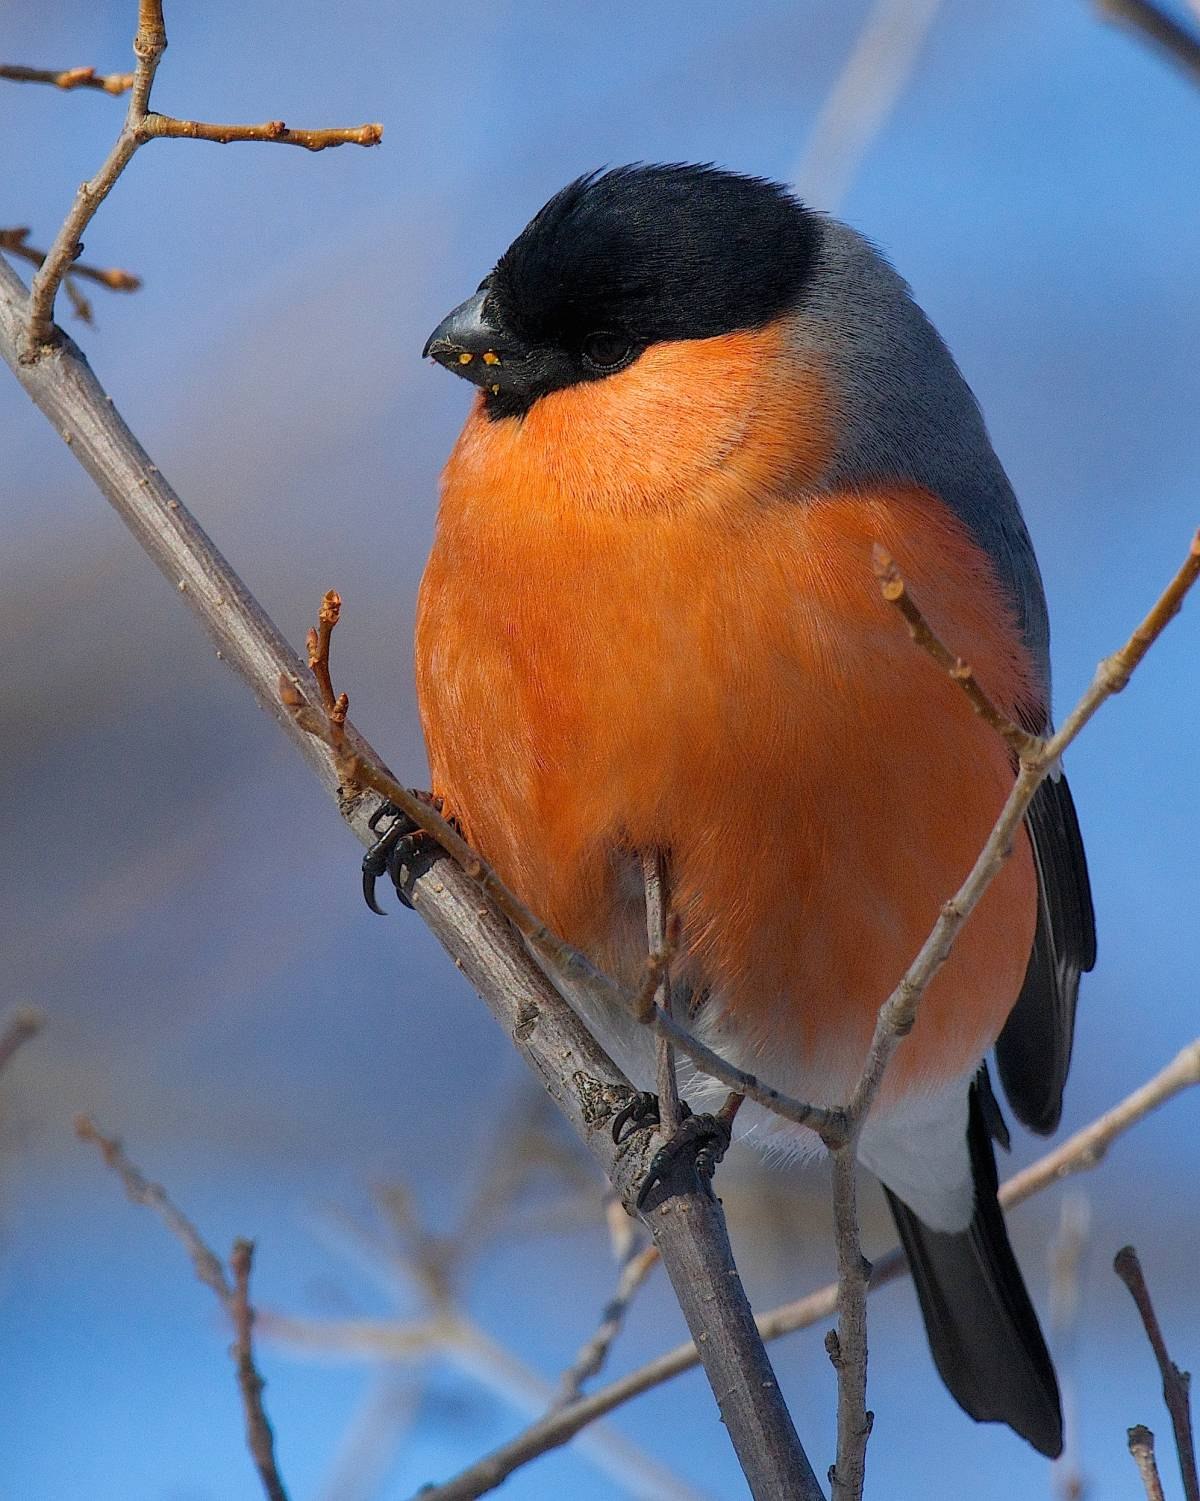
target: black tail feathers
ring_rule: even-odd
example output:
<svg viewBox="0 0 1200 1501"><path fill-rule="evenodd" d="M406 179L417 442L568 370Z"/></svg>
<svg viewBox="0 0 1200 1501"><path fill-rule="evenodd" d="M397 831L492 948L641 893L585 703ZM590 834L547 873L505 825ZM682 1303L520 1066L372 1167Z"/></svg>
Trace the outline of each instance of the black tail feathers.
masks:
<svg viewBox="0 0 1200 1501"><path fill-rule="evenodd" d="M963 1409L978 1421L1002 1421L1047 1457L1058 1457L1063 1445L1061 1406L1056 1376L1037 1318L1011 1248L999 1203L994 1154L978 1085L972 1088L968 1140L976 1194L975 1214L969 1227L960 1233L934 1232L889 1191L888 1199L912 1273L935 1364L947 1388Z"/></svg>

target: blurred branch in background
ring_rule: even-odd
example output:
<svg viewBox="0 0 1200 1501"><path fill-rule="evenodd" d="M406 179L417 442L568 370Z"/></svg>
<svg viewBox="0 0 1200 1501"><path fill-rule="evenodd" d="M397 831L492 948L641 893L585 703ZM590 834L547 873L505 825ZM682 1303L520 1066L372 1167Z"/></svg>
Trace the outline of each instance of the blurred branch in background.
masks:
<svg viewBox="0 0 1200 1501"><path fill-rule="evenodd" d="M346 1501L345 1477L349 1477L354 1498L372 1495L364 1477L382 1470L427 1394L428 1381L439 1365L448 1365L467 1381L529 1417L562 1405L564 1385L576 1390L599 1365L619 1330L621 1318L613 1313L556 1388L491 1337L467 1310L461 1288L468 1271L484 1254L539 1224L529 1192L537 1185L554 1187L556 1205L580 1206L584 1191L594 1224L597 1200L593 1175L581 1172L583 1160L546 1129L544 1100L523 1090L514 1110L500 1124L477 1172L477 1185L452 1231L434 1234L424 1226L407 1186L393 1183L376 1191L375 1204L384 1228L383 1236L339 1212L325 1219L338 1249L371 1277L391 1301L408 1309L415 1293L420 1308L399 1318L306 1319L262 1311L260 1330L301 1354L378 1362L383 1379L373 1384L324 1487L325 1495ZM703 1501L699 1493L623 1436L602 1425L590 1428L580 1444L584 1454L615 1486L646 1501ZM640 1227L614 1198L605 1210L622 1271L626 1306L658 1256L645 1246Z"/></svg>
<svg viewBox="0 0 1200 1501"><path fill-rule="evenodd" d="M133 87L134 73L99 74L94 67L79 67L58 71L32 68L18 65L0 65L0 79L21 82L48 84L65 91L81 89L99 90L112 95L119 95L129 91Z"/></svg>
<svg viewBox="0 0 1200 1501"><path fill-rule="evenodd" d="M21 1008L11 1013L0 1031L0 1072L4 1069L22 1046L40 1031L44 1023L44 1018L40 1012L32 1008Z"/></svg>
<svg viewBox="0 0 1200 1501"><path fill-rule="evenodd" d="M77 286L77 279L86 279L113 291L132 292L141 289L142 278L118 268L101 268L75 261L65 276L63 285L77 317L87 324L94 323L91 304ZM47 253L31 246L26 242L31 231L28 227L0 228L0 249L26 261L39 268L44 264Z"/></svg>
<svg viewBox="0 0 1200 1501"><path fill-rule="evenodd" d="M1050 1249L1051 1290L1050 1295L1050 1319L1056 1368L1058 1372L1064 1423L1064 1445L1062 1454L1054 1464L1054 1490L1056 1501L1084 1501L1088 1486L1081 1466L1077 1379L1082 1270L1087 1251L1091 1219L1090 1201L1084 1192L1070 1192L1063 1196L1058 1231Z"/></svg>
<svg viewBox="0 0 1200 1501"><path fill-rule="evenodd" d="M255 1315L248 1295L253 1256L253 1243L243 1239L235 1240L231 1254L229 1272L189 1218L175 1205L162 1186L148 1180L126 1155L119 1140L103 1135L89 1117L79 1116L74 1126L80 1140L97 1146L105 1162L119 1177L131 1202L151 1208L190 1255L197 1278L214 1293L233 1324L235 1339L232 1351L245 1418L247 1443L268 1501L289 1501L275 1459L273 1433L261 1398L265 1383L253 1359L252 1334Z"/></svg>
<svg viewBox="0 0 1200 1501"><path fill-rule="evenodd" d="M1136 1251L1132 1246L1124 1246L1114 1258L1114 1270L1130 1292L1141 1318L1161 1374L1163 1395L1171 1419L1182 1479L1185 1501L1200 1501L1200 1489L1190 1407L1190 1373L1183 1371L1171 1360Z"/></svg>
<svg viewBox="0 0 1200 1501"><path fill-rule="evenodd" d="M515 1470L571 1440L599 1417L699 1364L695 1343L682 1344L592 1393L553 1410L447 1482L424 1492L425 1501L469 1501L499 1486ZM1200 1084L1200 1041L1197 1037L1162 1070L1097 1119L1000 1186L999 1200L1008 1211L1065 1178L1098 1167L1114 1142L1174 1096ZM272 1335L290 1341L298 1333L313 1349L354 1359L386 1362L408 1355L409 1324L374 1320L346 1321L295 1320L263 1314ZM767 1341L814 1326L837 1312L838 1286L834 1283L757 1317L758 1330ZM869 1282L872 1291L905 1275L908 1266L898 1247L875 1260Z"/></svg>
<svg viewBox="0 0 1200 1501"><path fill-rule="evenodd" d="M1162 6L1149 0L1095 0L1101 16L1138 34L1185 71L1195 83L1200 83L1200 36ZM1193 8L1200 17L1200 7L1192 0Z"/></svg>
<svg viewBox="0 0 1200 1501"><path fill-rule="evenodd" d="M804 152L792 175L802 195L824 211L837 210L873 141L877 138L912 75L922 45L937 16L941 0L874 0L843 69L831 88L811 130Z"/></svg>

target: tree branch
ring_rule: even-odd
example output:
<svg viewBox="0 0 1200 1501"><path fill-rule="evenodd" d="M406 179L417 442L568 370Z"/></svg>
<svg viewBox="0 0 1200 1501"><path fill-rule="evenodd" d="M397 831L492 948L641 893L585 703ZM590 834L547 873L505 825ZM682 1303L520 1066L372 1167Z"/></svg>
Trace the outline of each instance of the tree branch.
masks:
<svg viewBox="0 0 1200 1501"><path fill-rule="evenodd" d="M1176 1366L1170 1358L1137 1254L1132 1246L1125 1246L1114 1257L1114 1270L1130 1292L1141 1318L1161 1375L1164 1400L1171 1418L1186 1501L1200 1501L1200 1492L1190 1406L1190 1374Z"/></svg>
<svg viewBox="0 0 1200 1501"><path fill-rule="evenodd" d="M377 145L383 137L381 124L323 130L289 130L281 120L255 126L217 125L150 113L149 104L155 76L167 43L162 0L139 0L139 23L133 46L136 62L129 86L130 95L125 120L117 139L96 176L81 185L71 208L33 280L22 357L27 363L36 361L54 337L54 304L59 287L82 250L82 234L138 149L148 141L161 136L222 141L260 141L299 145L314 151L351 142L364 146Z"/></svg>
<svg viewBox="0 0 1200 1501"><path fill-rule="evenodd" d="M153 1210L190 1255L197 1278L214 1293L234 1325L235 1341L232 1350L245 1419L247 1444L268 1501L289 1501L276 1463L272 1430L261 1398L265 1385L254 1359L252 1341L254 1313L248 1294L254 1244L244 1239L235 1240L230 1260L232 1283L221 1260L205 1241L194 1223L175 1205L163 1187L148 1180L125 1153L120 1141L103 1135L90 1118L79 1115L74 1124L79 1140L97 1145L105 1162L119 1176L131 1201Z"/></svg>
<svg viewBox="0 0 1200 1501"><path fill-rule="evenodd" d="M100 268L76 261L65 274L63 285L77 316L88 325L93 321L91 304L76 285L76 279L86 279L114 291L131 292L140 289L142 283L139 277L118 268ZM0 229L0 249L39 267L45 263L46 253L27 244L29 227Z"/></svg>
<svg viewBox="0 0 1200 1501"><path fill-rule="evenodd" d="M1200 83L1200 36L1151 0L1095 0L1101 16L1136 33L1183 69L1194 82Z"/></svg>
<svg viewBox="0 0 1200 1501"><path fill-rule="evenodd" d="M22 1046L39 1032L43 1025L43 1017L35 1008L21 1008L10 1013L0 1034L0 1072L4 1069Z"/></svg>
<svg viewBox="0 0 1200 1501"><path fill-rule="evenodd" d="M0 78L12 81L48 84L65 91L84 89L99 90L114 96L130 91L135 77L132 73L110 74L99 74L94 67L78 67L59 71L31 68L18 65L0 65Z"/></svg>
<svg viewBox="0 0 1200 1501"><path fill-rule="evenodd" d="M1143 1425L1135 1425L1128 1430L1128 1447L1141 1477L1147 1501L1166 1501L1155 1457L1153 1433Z"/></svg>

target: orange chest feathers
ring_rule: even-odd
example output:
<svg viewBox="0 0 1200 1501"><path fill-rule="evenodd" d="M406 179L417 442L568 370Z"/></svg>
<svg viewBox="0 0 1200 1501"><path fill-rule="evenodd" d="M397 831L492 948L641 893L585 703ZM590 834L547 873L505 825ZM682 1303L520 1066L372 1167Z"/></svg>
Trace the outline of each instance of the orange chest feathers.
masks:
<svg viewBox="0 0 1200 1501"><path fill-rule="evenodd" d="M916 491L793 499L828 461L820 386L810 378L765 383L762 371L779 370L770 330L691 345L657 346L619 376L542 398L521 423L472 415L446 470L436 542L422 583L417 628L417 684L434 785L469 837L537 913L631 983L640 960L627 944L631 853L650 847L667 849L693 977L715 990L741 1030L778 1045L780 1024L799 1050L861 1052L875 1011L978 851L1012 780L1004 749L949 681L913 646L871 575L871 543L881 541L896 557L929 618L1004 706L1031 695L1030 669L986 561L939 502ZM1032 861L1022 843L927 1002L919 1027L949 1062L998 1030L1018 991L1034 930ZM902 1074L926 1070L917 1038Z"/></svg>

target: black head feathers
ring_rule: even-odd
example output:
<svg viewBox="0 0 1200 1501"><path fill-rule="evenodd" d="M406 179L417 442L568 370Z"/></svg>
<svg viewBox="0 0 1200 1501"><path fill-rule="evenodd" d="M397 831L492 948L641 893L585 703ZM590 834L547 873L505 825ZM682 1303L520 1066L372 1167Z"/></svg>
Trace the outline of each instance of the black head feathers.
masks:
<svg viewBox="0 0 1200 1501"><path fill-rule="evenodd" d="M643 344L669 339L703 338L742 328L764 326L797 298L813 256L815 217L778 184L705 165L626 165L576 179L543 207L500 260L490 280L490 300L503 321L530 343L576 344L600 329L629 335Z"/></svg>
<svg viewBox="0 0 1200 1501"><path fill-rule="evenodd" d="M483 387L489 417L521 416L541 395L579 383L602 379L632 363L647 346L664 341L700 339L765 326L799 300L815 257L819 220L780 185L705 165L627 165L579 178L553 197L514 241L476 294L440 324L425 350L450 369Z"/></svg>

